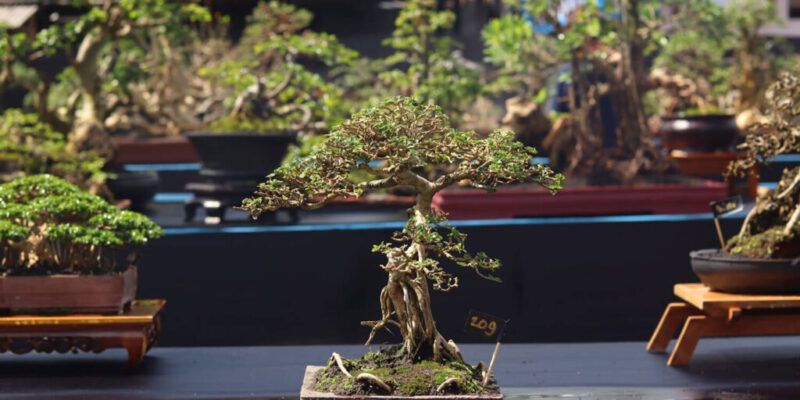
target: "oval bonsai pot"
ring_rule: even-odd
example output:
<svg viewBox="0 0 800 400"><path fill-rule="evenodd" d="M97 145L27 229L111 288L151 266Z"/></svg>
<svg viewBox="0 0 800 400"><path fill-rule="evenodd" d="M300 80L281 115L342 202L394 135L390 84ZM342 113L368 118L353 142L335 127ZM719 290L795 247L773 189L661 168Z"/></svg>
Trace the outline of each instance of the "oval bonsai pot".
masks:
<svg viewBox="0 0 800 400"><path fill-rule="evenodd" d="M664 117L657 133L662 138L662 146L669 151L676 150L683 150L689 152L702 152L733 151L736 143L740 136L740 132L735 120L735 115L705 115L670 117Z"/></svg>
<svg viewBox="0 0 800 400"><path fill-rule="evenodd" d="M800 293L800 259L757 259L741 256L728 254L719 249L704 249L690 252L692 270L700 279L702 283L714 290L731 293L754 294Z"/></svg>
<svg viewBox="0 0 800 400"><path fill-rule="evenodd" d="M201 163L201 175L212 178L217 177L223 178L260 179L267 175L281 164L290 144L295 143L297 139L297 134L293 132L270 132L266 133L250 132L190 132L185 135L195 148Z"/></svg>
<svg viewBox="0 0 800 400"><path fill-rule="evenodd" d="M59 274L43 276L0 276L0 309L9 310L13 313L89 313L112 314L119 313L129 306L136 296L138 274L135 266L129 266L123 273L104 275L75 275Z"/></svg>
<svg viewBox="0 0 800 400"><path fill-rule="evenodd" d="M131 203L130 209L134 211L142 211L146 209L147 205L155 196L159 189L160 183L159 174L155 171L118 171L115 178L108 179L106 183L109 189L117 200L125 199L129 199Z"/></svg>

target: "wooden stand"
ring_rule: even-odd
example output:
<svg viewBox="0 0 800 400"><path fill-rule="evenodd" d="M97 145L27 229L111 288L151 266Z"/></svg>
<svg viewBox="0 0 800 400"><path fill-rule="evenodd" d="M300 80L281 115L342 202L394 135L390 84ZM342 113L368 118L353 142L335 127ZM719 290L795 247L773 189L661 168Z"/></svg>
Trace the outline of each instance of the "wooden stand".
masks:
<svg viewBox="0 0 800 400"><path fill-rule="evenodd" d="M800 295L743 295L715 292L701 284L677 284L674 288L674 294L686 302L669 303L647 346L647 351L664 351L677 330L682 326L682 330L667 364L671 366L683 366L688 365L700 338L708 337L780 335L800 334Z"/></svg>
<svg viewBox="0 0 800 400"><path fill-rule="evenodd" d="M165 306L166 300L136 300L130 309L119 315L65 315L53 316L31 315L19 315L0 317L0 353L10 352L17 354L24 354L32 351L50 353L54 351L60 353L84 351L98 353L113 347L124 347L128 353L126 368L132 368L141 362L145 354L155 342L161 330L160 313Z"/></svg>

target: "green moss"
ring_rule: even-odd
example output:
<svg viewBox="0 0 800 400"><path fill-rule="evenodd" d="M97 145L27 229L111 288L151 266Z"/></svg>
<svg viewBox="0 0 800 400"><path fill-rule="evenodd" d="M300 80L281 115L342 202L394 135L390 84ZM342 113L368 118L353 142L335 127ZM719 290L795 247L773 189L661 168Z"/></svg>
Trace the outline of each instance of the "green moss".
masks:
<svg viewBox="0 0 800 400"><path fill-rule="evenodd" d="M485 390L480 384L480 372L475 370L468 364L453 361L442 364L427 360L408 360L396 346L382 351L367 353L359 359L342 360L353 377L357 377L361 373L369 373L379 378L392 388L392 393L380 393L374 392L375 388L370 385L359 382L342 374L336 365L331 363L319 373L315 389L321 392L328 392L344 395L368 394L417 395L437 394L436 389L447 379L455 377L461 382L461 387L456 394L478 393Z"/></svg>
<svg viewBox="0 0 800 400"><path fill-rule="evenodd" d="M758 234L741 236L735 236L727 243L731 254L739 255L753 258L766 259L787 256L779 250L786 247L795 237L794 232L788 235L784 234L782 227L775 227Z"/></svg>

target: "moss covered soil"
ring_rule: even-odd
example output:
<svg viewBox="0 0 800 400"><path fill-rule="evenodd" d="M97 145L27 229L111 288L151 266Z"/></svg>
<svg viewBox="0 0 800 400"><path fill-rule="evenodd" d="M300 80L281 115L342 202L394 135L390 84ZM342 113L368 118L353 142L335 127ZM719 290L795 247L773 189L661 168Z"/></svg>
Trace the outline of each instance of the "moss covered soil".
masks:
<svg viewBox="0 0 800 400"><path fill-rule="evenodd" d="M353 377L348 377L341 371L333 360L316 374L314 387L316 391L341 395L390 395L399 396L485 394L499 393L499 389L493 377L485 389L481 384L481 370L460 362L439 363L428 360L412 360L404 356L398 345L389 348L367 353L359 359L343 359L344 366ZM356 377L362 373L369 373L379 378L391 387L392 391L388 392L372 384L357 381ZM462 384L457 388L449 388L440 393L436 390L445 380L456 377Z"/></svg>

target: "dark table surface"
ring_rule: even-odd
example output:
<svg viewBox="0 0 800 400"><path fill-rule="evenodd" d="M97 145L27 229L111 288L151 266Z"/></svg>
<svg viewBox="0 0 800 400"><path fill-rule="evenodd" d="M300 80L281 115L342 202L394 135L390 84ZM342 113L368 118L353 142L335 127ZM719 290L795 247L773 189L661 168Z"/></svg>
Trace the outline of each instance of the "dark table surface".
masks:
<svg viewBox="0 0 800 400"><path fill-rule="evenodd" d="M731 399L800 398L800 340L796 337L705 339L701 341L689 368L666 367L666 355L662 353L647 353L643 342L549 344L512 344L501 346L496 372L506 398L653 399ZM174 399L197 398L226 399L259 398L297 398L305 365L325 363L333 350L351 358L364 352L363 346L345 345L320 345L322 346L154 348L137 369L127 372L122 369L125 357L122 351L113 350L100 354L61 355L57 354L0 355L0 398L41 399ZM488 360L494 345L473 345L460 346L469 361Z"/></svg>

